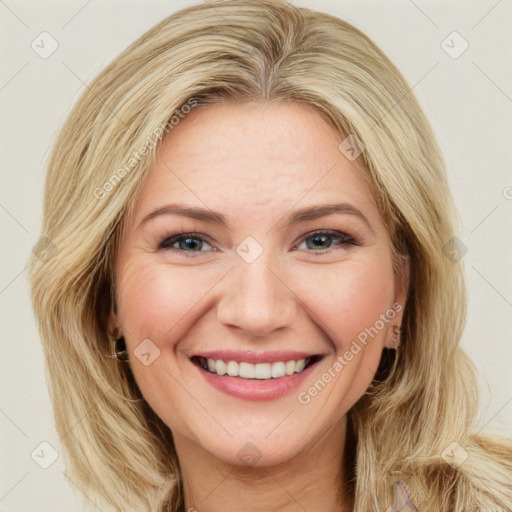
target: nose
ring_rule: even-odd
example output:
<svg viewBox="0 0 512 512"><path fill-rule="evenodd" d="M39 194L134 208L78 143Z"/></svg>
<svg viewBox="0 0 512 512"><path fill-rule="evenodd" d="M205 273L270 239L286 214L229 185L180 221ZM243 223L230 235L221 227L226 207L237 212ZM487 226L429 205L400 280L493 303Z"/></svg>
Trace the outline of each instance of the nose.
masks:
<svg viewBox="0 0 512 512"><path fill-rule="evenodd" d="M239 328L252 337L265 337L280 329L293 324L297 311L297 299L293 292L293 287L274 270L269 267L267 258L261 257L249 264L244 261L239 261L228 275L224 283L224 292L217 306L217 317L220 322L227 326Z"/></svg>

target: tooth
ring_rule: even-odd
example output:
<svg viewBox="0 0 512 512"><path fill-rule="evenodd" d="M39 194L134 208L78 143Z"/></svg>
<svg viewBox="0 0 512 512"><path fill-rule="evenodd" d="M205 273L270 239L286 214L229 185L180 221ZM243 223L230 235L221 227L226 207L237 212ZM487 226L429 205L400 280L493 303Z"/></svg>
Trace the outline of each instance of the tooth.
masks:
<svg viewBox="0 0 512 512"><path fill-rule="evenodd" d="M216 360L215 363L215 370L218 375L224 375L226 372L226 365L224 361L222 360Z"/></svg>
<svg viewBox="0 0 512 512"><path fill-rule="evenodd" d="M295 367L295 372L299 372L303 370L305 366L306 362L306 360L304 359L300 359L302 360L297 361Z"/></svg>
<svg viewBox="0 0 512 512"><path fill-rule="evenodd" d="M238 363L234 361L229 361L227 365L227 372L229 376L238 376L239 374L239 370Z"/></svg>
<svg viewBox="0 0 512 512"><path fill-rule="evenodd" d="M286 374L285 369L285 363L283 362L277 362L272 364L271 374L273 378L277 378L282 377Z"/></svg>
<svg viewBox="0 0 512 512"><path fill-rule="evenodd" d="M271 378L279 378L303 371L309 360L305 359L286 361L281 361L273 363L263 363L253 364L245 362L240 362L232 361L226 362L222 360L216 360L204 357L199 360L202 367L207 367L209 371L222 376L226 374L234 377L238 376L247 379L256 379L267 380Z"/></svg>
<svg viewBox="0 0 512 512"><path fill-rule="evenodd" d="M296 366L295 361L287 361L285 364L285 371L286 375L291 375L295 372L295 368Z"/></svg>
<svg viewBox="0 0 512 512"><path fill-rule="evenodd" d="M239 366L239 376L245 378L254 378L255 376L255 368L253 364L244 362L240 362L238 366Z"/></svg>
<svg viewBox="0 0 512 512"><path fill-rule="evenodd" d="M255 369L254 374L255 374L255 378L260 379L270 379L271 377L271 365L268 363L260 363L255 365Z"/></svg>

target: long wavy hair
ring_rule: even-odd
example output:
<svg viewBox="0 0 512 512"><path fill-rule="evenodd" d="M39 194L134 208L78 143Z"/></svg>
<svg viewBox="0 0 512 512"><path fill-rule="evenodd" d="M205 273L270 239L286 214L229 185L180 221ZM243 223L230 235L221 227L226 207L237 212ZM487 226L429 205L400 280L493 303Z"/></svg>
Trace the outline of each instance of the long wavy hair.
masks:
<svg viewBox="0 0 512 512"><path fill-rule="evenodd" d="M408 84L393 64L367 36L341 19L278 0L221 0L184 9L164 19L128 47L88 85L60 129L48 159L41 238L29 260L32 301L45 356L48 387L69 478L87 495L111 505L116 511L183 511L183 485L171 431L146 403L127 364L112 357L106 316L115 303L114 265L124 222L158 149L158 142L189 110L220 102L275 104L291 100L313 107L327 119L343 138L355 134L365 147L358 161L386 223L396 264L401 254L410 258L410 286L403 319L400 351L384 351L376 377L364 395L348 413L350 430L355 442L351 486L355 512L383 511L388 507L391 484L404 480L419 511L510 511L512 503L512 439L477 432L478 391L475 367L459 345L466 318L466 295L462 262L449 253L460 223L447 183L443 159L430 127ZM468 456L462 464L450 464L445 452L453 449Z"/></svg>

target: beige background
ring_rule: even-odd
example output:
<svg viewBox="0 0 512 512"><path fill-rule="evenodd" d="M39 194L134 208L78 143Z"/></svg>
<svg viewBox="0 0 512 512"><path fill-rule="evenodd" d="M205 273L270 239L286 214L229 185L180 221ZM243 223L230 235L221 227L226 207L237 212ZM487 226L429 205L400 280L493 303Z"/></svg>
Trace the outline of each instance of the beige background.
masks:
<svg viewBox="0 0 512 512"><path fill-rule="evenodd" d="M25 268L27 256L39 237L45 151L68 111L89 81L131 42L156 23L178 9L196 3L188 1L29 1L1 0L0 5L0 45L2 49L0 83L2 182L0 197L0 221L2 229L2 254L0 282L0 306L3 333L0 375L0 512L57 512L81 509L82 492L65 477L62 456L44 470L30 457L34 449L47 457L52 448L38 445L45 441L59 451L45 380L42 355L29 300ZM511 49L512 1L506 0L453 1L405 0L312 1L294 0L294 4L321 10L346 19L371 37L390 57L408 79L433 126L445 156L453 192L466 227L460 238L468 250L464 257L470 295L469 320L462 343L478 367L482 390L481 425L512 434L512 150L512 53ZM440 45L454 31L458 31L470 47L456 59L448 55ZM44 30L59 43L56 51L44 60L30 46ZM454 55L462 49L465 41L452 34L443 45Z"/></svg>

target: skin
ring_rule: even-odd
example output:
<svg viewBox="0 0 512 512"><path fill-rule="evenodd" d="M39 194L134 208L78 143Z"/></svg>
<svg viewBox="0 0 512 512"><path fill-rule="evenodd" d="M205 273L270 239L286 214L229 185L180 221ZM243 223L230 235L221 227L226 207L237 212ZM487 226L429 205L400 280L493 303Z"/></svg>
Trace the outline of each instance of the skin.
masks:
<svg viewBox="0 0 512 512"><path fill-rule="evenodd" d="M308 404L300 404L296 396L317 381L349 349L352 341L396 303L405 304L407 282L398 281L393 275L389 236L355 161L348 160L338 148L343 139L316 110L290 101L277 106L216 104L189 114L165 136L127 222L116 263L117 313L109 315L111 327L119 325L125 337L134 376L147 402L172 430L184 480L186 510L208 511L304 510L349 511L353 505L345 493L349 474L341 464L345 451L346 413L367 389L377 369L383 347L393 347L392 327L401 323L403 310L397 313ZM188 358L193 354L222 348L239 349L291 349L324 355L303 387L276 400L253 402L229 396L208 385ZM223 213L231 228L171 214L159 215L141 224L143 218L157 208L175 201ZM288 226L282 220L291 211L305 206L346 201L360 210L368 221L350 213L338 213ZM248 235L254 238L264 251L253 263L247 263L235 250ZM156 360L146 367L133 352L147 338L161 351ZM178 233L203 233L209 241L174 242L173 248L158 248L163 240ZM354 237L358 244L342 243L336 238L314 239L315 230L336 230ZM258 453L257 461L244 461L237 455L250 441Z"/></svg>

